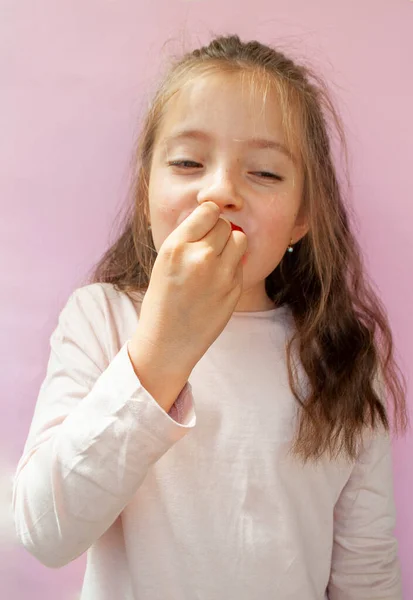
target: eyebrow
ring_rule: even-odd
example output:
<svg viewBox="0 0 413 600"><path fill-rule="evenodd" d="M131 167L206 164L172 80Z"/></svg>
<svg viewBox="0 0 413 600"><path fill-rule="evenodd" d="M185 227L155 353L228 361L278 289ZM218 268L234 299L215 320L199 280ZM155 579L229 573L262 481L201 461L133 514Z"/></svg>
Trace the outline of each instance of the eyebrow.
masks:
<svg viewBox="0 0 413 600"><path fill-rule="evenodd" d="M288 148L278 141L255 137L244 140L238 140L234 139L234 141L241 141L248 146L259 149L272 149L282 153L288 157L296 165L296 159L292 152ZM212 138L206 131L190 129L188 130L179 130L164 139L165 143L172 143L184 139L193 139L203 141L208 141Z"/></svg>

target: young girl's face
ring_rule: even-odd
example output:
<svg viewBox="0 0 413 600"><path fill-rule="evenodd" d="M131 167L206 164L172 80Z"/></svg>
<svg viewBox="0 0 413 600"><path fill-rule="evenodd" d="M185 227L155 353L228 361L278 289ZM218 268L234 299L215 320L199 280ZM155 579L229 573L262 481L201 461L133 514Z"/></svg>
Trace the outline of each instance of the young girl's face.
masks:
<svg viewBox="0 0 413 600"><path fill-rule="evenodd" d="M149 208L154 244L157 251L168 236L198 205L206 201L213 201L220 207L222 216L242 227L248 239L247 259L243 265L243 292L235 311L252 311L265 310L273 306L265 293L265 279L279 264L291 240L295 243L308 231L305 215L300 210L303 188L303 175L296 150L289 151L286 147L281 122L281 113L276 93L273 89L268 89L265 103L261 87L252 88L236 74L211 74L192 79L169 100L155 143L149 183ZM170 165L176 161L186 161L179 165Z"/></svg>

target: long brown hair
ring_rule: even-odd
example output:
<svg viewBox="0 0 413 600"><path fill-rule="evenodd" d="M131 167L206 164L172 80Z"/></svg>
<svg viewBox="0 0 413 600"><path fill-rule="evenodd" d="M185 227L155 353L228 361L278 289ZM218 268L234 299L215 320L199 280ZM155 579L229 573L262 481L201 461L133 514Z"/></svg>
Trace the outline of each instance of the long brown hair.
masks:
<svg viewBox="0 0 413 600"><path fill-rule="evenodd" d="M147 290L156 254L148 224L148 183L155 138L168 101L190 77L209 72L238 72L252 76L252 83L259 79L277 87L287 139L298 139L304 173L304 190L303 199L310 225L309 233L296 244L293 253L286 253L280 264L266 279L266 292L278 307L286 303L290 307L295 324L294 334L287 348L287 362L291 389L298 403L299 420L292 451L305 462L309 459L316 460L326 453L333 458L342 455L351 460L356 458L360 442L366 429L390 431L390 424L387 401L392 399L395 432L405 431L409 423L405 402L405 381L394 359L392 335L384 308L365 275L359 246L351 230L349 212L333 161L331 143L335 133L344 152L347 182L348 178L346 142L342 124L323 79L307 66L299 65L281 52L257 41L242 42L237 35L215 37L208 45L187 53L175 60L158 88L143 125L137 144L131 190L131 205L120 235L95 268L90 282L108 282L127 293ZM300 390L296 354L308 380L306 391Z"/></svg>

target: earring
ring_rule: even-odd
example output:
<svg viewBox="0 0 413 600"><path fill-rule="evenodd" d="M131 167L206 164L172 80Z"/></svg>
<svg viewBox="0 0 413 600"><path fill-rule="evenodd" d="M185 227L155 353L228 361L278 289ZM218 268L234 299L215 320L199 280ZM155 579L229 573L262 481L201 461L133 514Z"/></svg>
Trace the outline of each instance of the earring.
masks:
<svg viewBox="0 0 413 600"><path fill-rule="evenodd" d="M148 226L148 230L151 230L152 228L150 224Z"/></svg>
<svg viewBox="0 0 413 600"><path fill-rule="evenodd" d="M291 253L294 251L293 244L292 246L293 242L293 241L292 238L289 246L288 246L287 250L290 254Z"/></svg>

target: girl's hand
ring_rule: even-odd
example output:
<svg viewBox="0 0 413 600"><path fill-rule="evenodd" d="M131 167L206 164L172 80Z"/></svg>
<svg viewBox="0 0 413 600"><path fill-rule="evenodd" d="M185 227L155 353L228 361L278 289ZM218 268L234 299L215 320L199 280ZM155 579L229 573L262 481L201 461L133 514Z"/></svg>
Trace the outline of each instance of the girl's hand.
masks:
<svg viewBox="0 0 413 600"><path fill-rule="evenodd" d="M168 365L172 373L181 368L187 375L222 331L232 315L242 292L243 274L241 260L247 248L247 237L242 231L232 231L231 224L220 216L220 210L217 204L208 201L196 208L167 238L162 245L154 264L150 282L142 303L138 330L128 346L133 361L134 347L142 357L142 346L163 365Z"/></svg>

